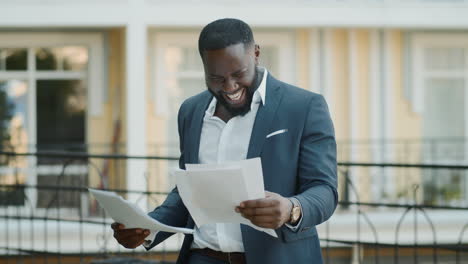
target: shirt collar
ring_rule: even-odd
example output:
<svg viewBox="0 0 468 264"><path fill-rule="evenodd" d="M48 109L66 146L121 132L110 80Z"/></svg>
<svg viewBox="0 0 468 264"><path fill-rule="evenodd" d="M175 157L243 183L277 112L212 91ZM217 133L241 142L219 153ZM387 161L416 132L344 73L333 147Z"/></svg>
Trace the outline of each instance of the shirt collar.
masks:
<svg viewBox="0 0 468 264"><path fill-rule="evenodd" d="M266 103L266 81L268 72L266 68L262 68L263 70L263 76L258 88L257 89L254 93L252 100L251 107L251 109L253 105L257 103L262 103L264 106ZM213 116L215 111L216 105L217 102L216 97L213 97L206 111L206 115L209 116Z"/></svg>

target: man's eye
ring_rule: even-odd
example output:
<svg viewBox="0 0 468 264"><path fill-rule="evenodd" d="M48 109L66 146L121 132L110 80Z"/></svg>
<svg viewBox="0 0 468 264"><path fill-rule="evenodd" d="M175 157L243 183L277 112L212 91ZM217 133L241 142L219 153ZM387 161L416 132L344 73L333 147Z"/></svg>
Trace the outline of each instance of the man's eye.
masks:
<svg viewBox="0 0 468 264"><path fill-rule="evenodd" d="M233 75L233 77L238 78L242 78L244 76L244 72L240 72L242 73L237 73Z"/></svg>

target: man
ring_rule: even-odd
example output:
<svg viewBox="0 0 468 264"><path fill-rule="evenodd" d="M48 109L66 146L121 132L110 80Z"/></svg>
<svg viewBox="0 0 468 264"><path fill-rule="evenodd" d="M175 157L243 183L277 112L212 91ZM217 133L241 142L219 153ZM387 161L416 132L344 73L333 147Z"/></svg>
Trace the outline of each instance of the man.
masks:
<svg viewBox="0 0 468 264"><path fill-rule="evenodd" d="M197 227L183 203L175 187L168 196L164 203L148 215L168 225L195 228L195 235L186 235L177 263L203 264L208 263L322 263L322 256L315 226L327 220L333 213L337 203L336 156L336 146L333 126L323 97L277 80L258 64L260 49L254 42L252 31L246 23L236 19L221 19L208 24L202 31L199 38L199 50L204 67L206 83L208 90L186 100L180 108L178 118L181 157L179 166L183 169L186 163L219 163L257 157L261 158L267 198L242 202L235 210L254 224L260 227L275 229L278 239L245 225L222 223ZM173 234L159 231L155 236L145 229L126 229L118 223L113 223L114 236L124 247L133 248L143 244L150 249Z"/></svg>

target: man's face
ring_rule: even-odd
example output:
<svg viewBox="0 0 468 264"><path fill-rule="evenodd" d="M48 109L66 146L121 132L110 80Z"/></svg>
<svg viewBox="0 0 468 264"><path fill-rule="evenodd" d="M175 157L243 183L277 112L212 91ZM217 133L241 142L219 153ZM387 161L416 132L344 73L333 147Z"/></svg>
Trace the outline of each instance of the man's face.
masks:
<svg viewBox="0 0 468 264"><path fill-rule="evenodd" d="M257 68L259 52L258 46L254 45L245 45L241 43L229 46L223 49L204 51L203 56L203 60L206 84L209 90L222 106L233 116L246 114L249 110L256 87L257 79Z"/></svg>

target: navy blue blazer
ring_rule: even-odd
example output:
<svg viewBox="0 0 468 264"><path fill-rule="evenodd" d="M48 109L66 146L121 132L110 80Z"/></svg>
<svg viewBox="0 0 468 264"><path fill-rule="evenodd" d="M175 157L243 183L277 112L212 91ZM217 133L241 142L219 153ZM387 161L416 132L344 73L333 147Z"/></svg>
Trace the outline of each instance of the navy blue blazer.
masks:
<svg viewBox="0 0 468 264"><path fill-rule="evenodd" d="M269 74L266 85L266 104L259 107L256 117L248 149L247 158L261 157L265 188L268 191L278 193L285 197L295 197L301 202L303 212L301 225L294 231L285 226L277 229L278 238L274 238L263 232L258 231L248 226L241 225L242 238L248 263L289 263L322 263L321 250L315 226L327 220L333 213L337 204L337 178L336 145L333 126L326 103L322 96L293 86L277 80ZM203 117L212 97L207 90L186 100L180 108L178 118L181 157L179 162L180 168L184 169L186 163L199 163L198 156ZM180 197L175 187L162 204L148 215L168 225L193 228L194 222ZM193 235L186 235L177 262L179 264L187 263ZM153 247L173 234L160 231L149 248ZM275 135L267 138L267 134L287 128L287 132Z"/></svg>

